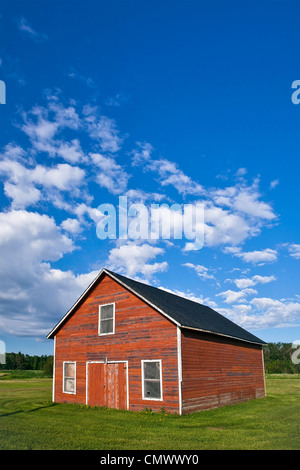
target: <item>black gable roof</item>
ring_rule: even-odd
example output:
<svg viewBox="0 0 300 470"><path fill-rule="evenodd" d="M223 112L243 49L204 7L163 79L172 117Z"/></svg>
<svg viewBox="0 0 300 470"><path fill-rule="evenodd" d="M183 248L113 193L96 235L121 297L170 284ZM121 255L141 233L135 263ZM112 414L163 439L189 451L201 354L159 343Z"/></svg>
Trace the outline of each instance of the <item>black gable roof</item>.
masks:
<svg viewBox="0 0 300 470"><path fill-rule="evenodd" d="M172 319L182 327L204 331L238 339L251 343L262 344L266 343L209 307L161 289L142 283L105 269L104 271L122 284L127 287L162 312Z"/></svg>

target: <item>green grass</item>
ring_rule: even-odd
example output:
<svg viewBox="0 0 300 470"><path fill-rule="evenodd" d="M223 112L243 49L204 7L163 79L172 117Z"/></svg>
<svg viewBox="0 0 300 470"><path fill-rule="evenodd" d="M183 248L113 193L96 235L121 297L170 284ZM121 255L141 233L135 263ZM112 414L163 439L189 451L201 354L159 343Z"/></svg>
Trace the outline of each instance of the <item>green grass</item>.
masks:
<svg viewBox="0 0 300 470"><path fill-rule="evenodd" d="M45 374L43 370L0 370L0 380L22 379L35 378L44 378Z"/></svg>
<svg viewBox="0 0 300 470"><path fill-rule="evenodd" d="M51 400L52 380L44 378L13 378L8 375L0 377L0 449L52 449L143 450L216 450L233 449L266 450L300 450L300 375L275 375L266 377L267 398L236 405L180 416L163 413L133 412L87 407L83 405L53 404Z"/></svg>

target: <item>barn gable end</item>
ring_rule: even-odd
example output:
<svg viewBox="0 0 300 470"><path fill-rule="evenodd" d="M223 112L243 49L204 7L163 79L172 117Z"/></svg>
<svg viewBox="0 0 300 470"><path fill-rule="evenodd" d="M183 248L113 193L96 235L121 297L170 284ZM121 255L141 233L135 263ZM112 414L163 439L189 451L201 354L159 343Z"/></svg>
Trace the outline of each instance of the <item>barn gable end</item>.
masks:
<svg viewBox="0 0 300 470"><path fill-rule="evenodd" d="M139 410L147 407L156 410L166 407L172 412L178 412L178 400L179 386L178 382L177 329L174 324L123 287L113 279L105 274L93 287L85 298L81 301L56 332L55 339L55 371L54 402L73 402L135 410ZM160 364L162 396L158 399L151 400L143 397L142 362L152 361ZM113 334L99 335L99 305L115 304L115 326ZM64 393L64 366L65 362L76 363L76 393ZM107 397L99 394L97 402L97 394L93 391L95 387L99 389L100 383L102 388L107 388ZM115 387L114 380L118 380L123 373L121 388Z"/></svg>

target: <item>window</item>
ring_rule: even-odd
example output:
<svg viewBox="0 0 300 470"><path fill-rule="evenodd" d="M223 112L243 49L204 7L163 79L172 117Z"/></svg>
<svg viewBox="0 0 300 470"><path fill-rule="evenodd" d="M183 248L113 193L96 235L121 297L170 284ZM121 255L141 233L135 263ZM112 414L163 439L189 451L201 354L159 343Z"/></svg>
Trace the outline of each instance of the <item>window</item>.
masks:
<svg viewBox="0 0 300 470"><path fill-rule="evenodd" d="M66 393L70 393L75 394L76 392L76 362L64 362L63 365L63 392Z"/></svg>
<svg viewBox="0 0 300 470"><path fill-rule="evenodd" d="M161 360L152 360L150 361L142 361L142 389L143 399L162 400L162 375Z"/></svg>
<svg viewBox="0 0 300 470"><path fill-rule="evenodd" d="M99 308L99 329L98 334L101 335L114 334L115 326L115 305L113 302L112 304L100 305Z"/></svg>

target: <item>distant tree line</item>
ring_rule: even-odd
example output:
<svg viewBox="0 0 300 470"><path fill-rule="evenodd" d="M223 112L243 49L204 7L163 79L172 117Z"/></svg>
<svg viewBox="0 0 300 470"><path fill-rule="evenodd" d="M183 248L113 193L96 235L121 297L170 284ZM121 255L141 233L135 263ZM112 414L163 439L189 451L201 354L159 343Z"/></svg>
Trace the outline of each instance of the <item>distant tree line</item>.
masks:
<svg viewBox="0 0 300 470"><path fill-rule="evenodd" d="M264 358L265 372L269 374L276 373L286 373L291 374L296 373L300 373L300 364L295 364L292 360L292 356L296 351L296 349L292 343L283 343L280 342L276 343L267 343L267 345L263 346ZM296 359L300 360L300 350L298 355L296 352L297 358Z"/></svg>
<svg viewBox="0 0 300 470"><path fill-rule="evenodd" d="M5 358L5 364L0 364L0 370L43 370L46 375L52 375L53 367L53 356L49 355L40 355L42 356L35 355L31 356L31 355L20 353L22 352L15 353L6 353Z"/></svg>

